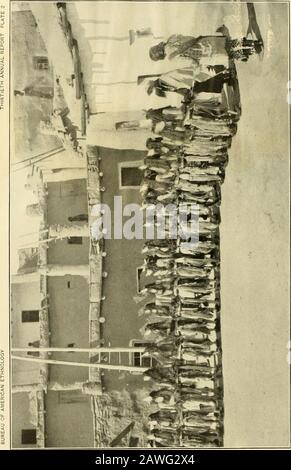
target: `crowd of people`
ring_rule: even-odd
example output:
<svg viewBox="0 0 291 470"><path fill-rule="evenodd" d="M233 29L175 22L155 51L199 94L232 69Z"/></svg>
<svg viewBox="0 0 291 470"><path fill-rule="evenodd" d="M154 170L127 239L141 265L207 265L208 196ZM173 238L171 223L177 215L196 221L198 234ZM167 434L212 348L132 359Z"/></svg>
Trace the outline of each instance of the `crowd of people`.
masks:
<svg viewBox="0 0 291 470"><path fill-rule="evenodd" d="M150 51L150 57L154 60L163 59L166 54L189 59L185 67L160 75L139 77L138 83L146 83L149 95L154 92L165 99L165 107L147 110L147 119L151 119L154 136L148 139L146 144L148 151L142 168L144 173L141 189L144 208L172 203L178 209L179 237L170 238L171 213L168 216L165 239L147 240L144 245L144 274L151 279L141 291L139 300L143 302L140 312L146 319L142 331L147 342L144 357L151 357L151 366L145 373L145 379L154 381L154 386L148 397L151 407L149 418L149 445L154 447L173 446L221 446L223 442L223 403L222 358L220 322L220 259L219 236L221 189L224 179L229 149L236 131L240 113L229 104L227 88L234 87L236 78L232 52L224 49L229 65L217 63L217 54L206 55L207 41L184 40L180 39L155 46ZM193 205L198 206L199 222L199 242L192 242L192 233L187 221L190 217ZM177 93L181 98L181 107L167 106L166 99L170 93ZM153 224L158 225L158 219L154 217ZM213 37L210 46L215 44ZM221 39L218 35L219 48Z"/></svg>

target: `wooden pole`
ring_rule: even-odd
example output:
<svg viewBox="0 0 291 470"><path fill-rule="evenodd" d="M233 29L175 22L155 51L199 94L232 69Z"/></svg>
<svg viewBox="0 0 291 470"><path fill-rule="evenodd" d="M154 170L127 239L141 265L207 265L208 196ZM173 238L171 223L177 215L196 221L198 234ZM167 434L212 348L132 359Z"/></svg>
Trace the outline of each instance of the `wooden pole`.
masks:
<svg viewBox="0 0 291 470"><path fill-rule="evenodd" d="M110 444L110 447L116 447L119 443L120 445L121 440L125 437L126 437L129 432L134 428L135 422L131 422L127 427L116 436Z"/></svg>
<svg viewBox="0 0 291 470"><path fill-rule="evenodd" d="M63 384L56 382L50 382L46 385L38 384L28 384L12 385L12 393L28 393L33 392L42 391L46 389L52 391L59 391L82 390L84 394L88 390L88 392L98 391L94 394L101 394L101 388L99 383L93 383L88 381L86 382L78 382Z"/></svg>
<svg viewBox="0 0 291 470"><path fill-rule="evenodd" d="M32 246L37 246L55 241L62 240L68 238L75 237L73 236L82 237L90 237L89 228L87 233L86 234L84 230L82 231L75 231L75 235L72 231L70 234L63 232L64 233L58 232L60 233L49 238L43 238L45 239L38 241L34 241L35 245L32 245L32 242L25 244L20 246L21 249L25 248L29 248Z"/></svg>
<svg viewBox="0 0 291 470"><path fill-rule="evenodd" d="M38 347L40 348L33 347L28 348L12 348L11 351L14 352L72 352L84 352L97 353L118 352L123 353L138 352L142 353L146 351L144 347L107 347L87 348L65 347Z"/></svg>
<svg viewBox="0 0 291 470"><path fill-rule="evenodd" d="M65 150L64 147L60 147L59 149L53 152L51 152L40 158L28 161L25 165L12 170L13 172L20 171L28 167L36 164L39 162L44 160L48 158L64 151Z"/></svg>
<svg viewBox="0 0 291 470"><path fill-rule="evenodd" d="M46 151L38 154L31 157L28 157L20 161L17 161L12 164L12 166L15 166L24 163L28 161L31 161L37 158L39 158L52 152L59 151L64 148L61 146L50 150L51 151Z"/></svg>
<svg viewBox="0 0 291 470"><path fill-rule="evenodd" d="M67 265L55 264L53 265L44 265L39 267L39 272L44 275L51 276L55 276L76 275L86 277L88 277L90 273L89 268L89 264L85 265Z"/></svg>
<svg viewBox="0 0 291 470"><path fill-rule="evenodd" d="M48 232L49 230L50 229L45 229L43 230L36 231L32 232L29 232L22 234L19 235L19 238L22 238L29 235L37 235Z"/></svg>
<svg viewBox="0 0 291 470"><path fill-rule="evenodd" d="M27 393L31 392L35 392L43 390L43 388L41 384L20 384L18 385L12 385L12 393L21 393L25 392Z"/></svg>
<svg viewBox="0 0 291 470"><path fill-rule="evenodd" d="M74 362L57 360L50 359L46 359L35 357L24 357L16 356L12 355L11 358L15 360L25 361L30 362L35 362L47 364L58 365L63 365L79 367L86 367L90 369L99 369L123 371L136 372L144 372L149 369L146 367L129 366L125 366L120 364L114 365L113 364L89 363Z"/></svg>
<svg viewBox="0 0 291 470"><path fill-rule="evenodd" d="M54 238L52 237L61 238L68 238L76 236L83 237L89 237L90 234L89 229L88 223L79 224L75 223L71 224L72 225L66 224L62 225L60 224L50 225L49 227L49 231L48 238Z"/></svg>
<svg viewBox="0 0 291 470"><path fill-rule="evenodd" d="M12 284L27 283L35 282L39 281L40 275L38 271L35 271L35 272L20 274L12 274L11 277L11 282Z"/></svg>

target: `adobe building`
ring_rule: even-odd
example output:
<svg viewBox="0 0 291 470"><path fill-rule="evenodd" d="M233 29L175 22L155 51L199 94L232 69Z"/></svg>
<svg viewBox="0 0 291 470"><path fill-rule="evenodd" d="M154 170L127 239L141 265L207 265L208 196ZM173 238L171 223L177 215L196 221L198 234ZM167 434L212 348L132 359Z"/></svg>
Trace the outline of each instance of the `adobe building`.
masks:
<svg viewBox="0 0 291 470"><path fill-rule="evenodd" d="M26 4L22 9L13 10L11 17L11 26L12 30L18 33L11 36L13 52L12 63L12 75L13 115L13 128L15 151L15 159L19 161L27 156L31 156L59 146L59 140L54 136L43 135L38 132L39 124L40 120L48 120L52 112L53 102L53 67L49 60L47 51L33 15Z"/></svg>
<svg viewBox="0 0 291 470"><path fill-rule="evenodd" d="M145 344L141 331L143 319L137 315L140 307L134 300L145 282L142 272L143 258L141 251L144 240L110 239L98 240L94 238L94 207L101 202L113 209L115 196L121 196L123 205L142 202L139 190L142 174L139 168L145 154L145 141L150 132L145 128L132 131L115 127L118 122L141 120L144 111L122 109L112 113L92 115L88 121L86 140L81 142L83 153L66 148L54 153L48 140L42 157L32 160L28 170L26 188L34 194L36 202L27 208L27 214L39 220L39 238L33 266L22 267L12 278L12 345L14 349L28 348L28 343L39 344L39 348L108 348L113 351L101 354L78 352L33 352L31 359L50 361L69 361L83 363L103 363L106 368L99 369L25 360L13 360L13 447L110 446L123 431L134 423L133 437L129 437L132 446L146 444L145 392L146 387L141 371L151 366L151 359L142 357L140 350ZM56 31L60 36L59 44L62 54L52 54L52 43L46 33L41 11L36 4L32 4L33 16L30 11L14 12L14 28L19 28L24 21L24 32L36 28L38 39L23 56L26 73L21 83L16 83L15 87L22 89L34 82L36 74L41 74L40 83L45 83L55 91L54 76L58 76L75 126L80 131L84 130L84 117L81 97L77 98L77 82L71 87L66 85L73 72L77 73L69 46L71 38L62 41L63 30L60 26L60 13L56 5L48 4ZM34 92L14 98L27 100L29 109L33 100L48 105L52 101ZM37 68L35 57L48 57L46 64ZM136 348L135 352L119 352L115 348ZM28 357L32 352L15 351L14 355ZM88 93L89 105L94 113L96 104ZM86 66L84 70L85 86L88 91L87 71ZM48 116L38 116L39 122ZM96 132L100 138L95 145Z"/></svg>

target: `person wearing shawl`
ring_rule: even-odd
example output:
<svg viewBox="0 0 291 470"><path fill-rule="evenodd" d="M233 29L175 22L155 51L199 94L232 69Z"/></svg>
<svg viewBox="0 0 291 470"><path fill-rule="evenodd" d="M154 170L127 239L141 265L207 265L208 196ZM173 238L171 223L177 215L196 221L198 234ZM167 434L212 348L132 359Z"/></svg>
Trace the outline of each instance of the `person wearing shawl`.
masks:
<svg viewBox="0 0 291 470"><path fill-rule="evenodd" d="M192 36L174 35L170 36L168 40L151 47L149 52L150 58L154 61L163 60L166 58L171 61L177 59L182 59L185 63L189 63L189 60L197 64L203 57L211 58L216 55L227 55L233 59L247 61L250 55L263 53L264 45L263 41L260 36L256 39L245 37L241 39L232 39L227 28L224 25L216 30L221 35L207 36L200 36L196 38Z"/></svg>
<svg viewBox="0 0 291 470"><path fill-rule="evenodd" d="M193 66L189 67L183 67L172 70L163 74L147 75L139 76L137 82L139 86L142 83L146 80L147 94L151 95L153 90L157 96L162 97L167 97L168 93L176 93L184 97L187 97L193 84L194 76L194 71Z"/></svg>
<svg viewBox="0 0 291 470"><path fill-rule="evenodd" d="M246 62L247 62L250 56L254 54L260 54L263 50L263 40L255 40L248 38L244 37L241 39L228 39L226 44L226 48L229 54L232 59L240 60Z"/></svg>
<svg viewBox="0 0 291 470"><path fill-rule="evenodd" d="M166 58L171 61L180 58L184 59L185 63L190 61L198 64L200 59L203 57L211 57L215 54L225 53L225 37L221 36L200 36L196 38L192 36L186 36L179 34L170 36L166 42L161 42L155 46L151 47L149 52L150 58L154 61L162 60Z"/></svg>
<svg viewBox="0 0 291 470"><path fill-rule="evenodd" d="M153 380L159 382L165 382L171 384L175 383L176 381L176 375L172 367L170 366L168 367L157 367L151 368L145 371L144 374L146 377L150 377Z"/></svg>
<svg viewBox="0 0 291 470"><path fill-rule="evenodd" d="M178 123L176 124L182 125L185 115L185 114L181 108L180 109L172 106L166 106L166 107L154 109L150 109L146 111L146 117L147 119L151 119L153 123L166 122L168 121Z"/></svg>
<svg viewBox="0 0 291 470"><path fill-rule="evenodd" d="M167 388L166 389L165 387L160 389L151 391L149 394L149 395L153 401L157 403L161 402L168 403L172 403L174 398L174 393Z"/></svg>
<svg viewBox="0 0 291 470"><path fill-rule="evenodd" d="M162 154L175 153L181 153L181 147L179 144L171 142L170 140L163 139L163 137L158 137L158 136L153 138L149 137L146 141L146 146L148 150L152 150L152 149L156 152Z"/></svg>
<svg viewBox="0 0 291 470"><path fill-rule="evenodd" d="M167 431L165 430L153 429L148 437L149 440L154 441L155 445L157 443L162 445L163 447L167 447L170 445L174 445L176 442L176 429L170 429L170 427Z"/></svg>
<svg viewBox="0 0 291 470"><path fill-rule="evenodd" d="M212 67L208 67L205 71L201 71L195 78L195 80L193 88L193 92L196 94L203 92L210 93L221 93L224 84L226 83L231 84L231 78L229 70L222 66L214 66ZM214 74L209 73L213 70Z"/></svg>
<svg viewBox="0 0 291 470"><path fill-rule="evenodd" d="M172 410L163 409L161 410L160 410L150 414L149 417L150 421L158 422L160 424L164 427L166 425L170 426L172 424L173 426L177 418L177 412Z"/></svg>

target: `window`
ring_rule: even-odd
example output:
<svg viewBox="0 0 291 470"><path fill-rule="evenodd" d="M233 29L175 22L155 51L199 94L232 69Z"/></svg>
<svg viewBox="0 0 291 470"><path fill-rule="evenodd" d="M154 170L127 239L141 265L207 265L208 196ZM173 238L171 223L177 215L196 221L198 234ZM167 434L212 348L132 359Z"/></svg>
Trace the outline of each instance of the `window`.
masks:
<svg viewBox="0 0 291 470"><path fill-rule="evenodd" d="M156 362L153 358L149 357L144 357L142 352L133 352L131 355L131 365L139 367L146 367L151 368ZM143 347L147 346L148 342L147 341L137 340L133 340L129 343L131 347Z"/></svg>
<svg viewBox="0 0 291 470"><path fill-rule="evenodd" d="M26 311L22 311L22 322L39 322L39 311L37 310L24 310Z"/></svg>
<svg viewBox="0 0 291 470"><path fill-rule="evenodd" d="M36 429L24 429L22 430L21 441L23 445L35 445L37 442L36 433Z"/></svg>
<svg viewBox="0 0 291 470"><path fill-rule="evenodd" d="M74 237L71 237L67 239L69 245L70 244L76 244L81 245L83 242L82 237L72 236Z"/></svg>
<svg viewBox="0 0 291 470"><path fill-rule="evenodd" d="M136 270L136 277L137 289L137 293L140 293L143 288L142 281L143 267L137 267Z"/></svg>
<svg viewBox="0 0 291 470"><path fill-rule="evenodd" d="M47 70L49 69L49 65L48 58L44 56L38 56L33 58L33 63L34 69L39 70Z"/></svg>
<svg viewBox="0 0 291 470"><path fill-rule="evenodd" d="M138 167L142 165L142 161L137 161L133 162L124 162L119 165L119 189L138 189L142 181L143 173Z"/></svg>

